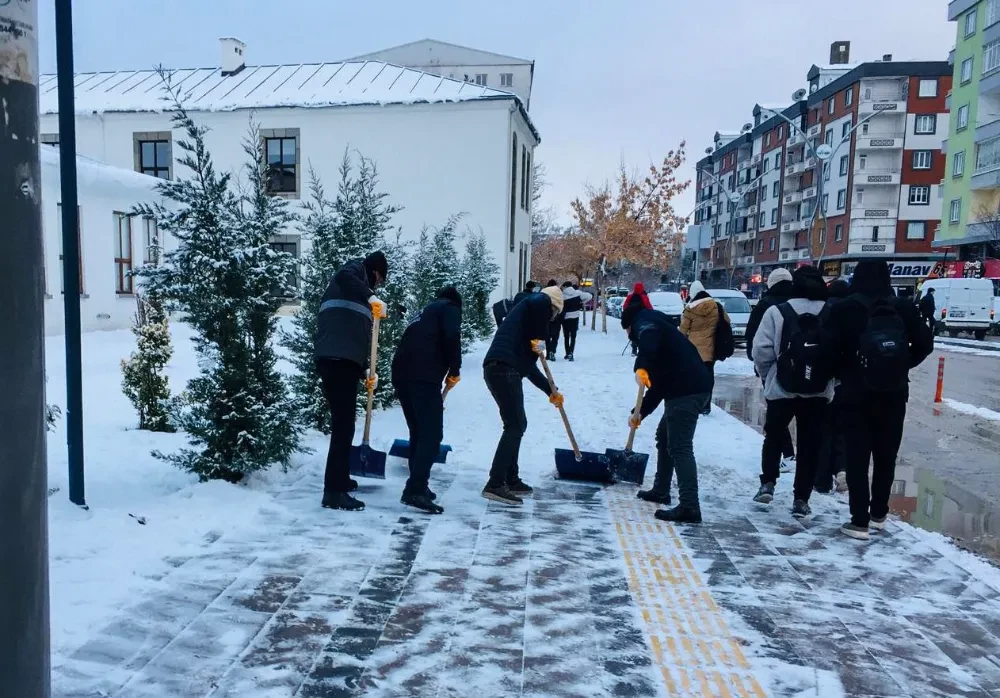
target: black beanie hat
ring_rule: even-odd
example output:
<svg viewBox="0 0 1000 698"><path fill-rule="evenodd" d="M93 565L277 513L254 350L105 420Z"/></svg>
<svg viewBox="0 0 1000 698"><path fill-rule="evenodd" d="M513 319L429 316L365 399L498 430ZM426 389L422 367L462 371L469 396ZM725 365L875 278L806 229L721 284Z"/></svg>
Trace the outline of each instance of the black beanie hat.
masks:
<svg viewBox="0 0 1000 698"><path fill-rule="evenodd" d="M370 273L374 272L378 272L384 279L388 277L388 263L383 251L376 251L366 256L363 262L365 267Z"/></svg>
<svg viewBox="0 0 1000 698"><path fill-rule="evenodd" d="M851 293L859 293L872 297L888 296L892 294L891 278L886 260L873 259L860 261L855 268L850 287Z"/></svg>
<svg viewBox="0 0 1000 698"><path fill-rule="evenodd" d="M448 286L439 290L437 294L437 298L440 299L448 300L455 303L461 307L462 305L462 297L459 291L453 286Z"/></svg>

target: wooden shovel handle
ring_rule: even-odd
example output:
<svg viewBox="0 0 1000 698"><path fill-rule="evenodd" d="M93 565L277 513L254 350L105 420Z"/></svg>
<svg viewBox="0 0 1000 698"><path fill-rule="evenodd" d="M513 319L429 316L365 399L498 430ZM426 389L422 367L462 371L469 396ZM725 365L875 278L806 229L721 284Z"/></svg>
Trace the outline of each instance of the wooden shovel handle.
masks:
<svg viewBox="0 0 1000 698"><path fill-rule="evenodd" d="M630 430L625 447L625 452L631 452L633 447L634 439L637 429L637 427L630 427ZM634 412L637 414L641 408L642 403L645 391L645 386L640 384L639 388Z"/></svg>
<svg viewBox="0 0 1000 698"><path fill-rule="evenodd" d="M380 318L373 313L373 318L370 359L369 368L369 375L376 373L377 357L379 334L379 326ZM368 388L366 416L364 428L362 445L369 445L373 406L374 388Z"/></svg>
<svg viewBox="0 0 1000 698"><path fill-rule="evenodd" d="M564 408L560 405L558 409L563 422L577 462L582 460L582 455L574 435ZM545 374L549 383L550 389L553 393L558 392L553 377L546 360L543 355L538 355L540 360Z"/></svg>

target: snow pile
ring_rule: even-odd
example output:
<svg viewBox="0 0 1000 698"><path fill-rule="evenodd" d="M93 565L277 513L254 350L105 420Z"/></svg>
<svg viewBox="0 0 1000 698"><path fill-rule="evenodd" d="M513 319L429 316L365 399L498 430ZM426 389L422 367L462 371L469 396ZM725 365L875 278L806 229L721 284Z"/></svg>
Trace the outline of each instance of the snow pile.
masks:
<svg viewBox="0 0 1000 698"><path fill-rule="evenodd" d="M974 416L994 421L1000 421L1000 412L985 408L972 405L947 398L944 398L944 403L949 407L957 411Z"/></svg>

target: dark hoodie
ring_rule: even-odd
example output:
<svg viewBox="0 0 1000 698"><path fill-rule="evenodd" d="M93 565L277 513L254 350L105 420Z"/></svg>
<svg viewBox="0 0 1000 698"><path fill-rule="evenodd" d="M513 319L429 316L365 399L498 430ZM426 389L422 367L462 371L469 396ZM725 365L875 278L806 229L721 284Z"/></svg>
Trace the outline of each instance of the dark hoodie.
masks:
<svg viewBox="0 0 1000 698"><path fill-rule="evenodd" d="M359 375L368 364L373 318L369 303L375 282L375 270L386 275L385 257L378 253L374 253L367 258L349 261L337 272L324 293L317 317L317 327L314 338L314 351L316 359L329 359L353 362L357 366Z"/></svg>
<svg viewBox="0 0 1000 698"><path fill-rule="evenodd" d="M794 287L792 281L782 281L769 288L752 310L747 326L745 336L747 356L752 360L753 356L752 350L754 337L758 330L762 319L768 308L786 301L794 296Z"/></svg>
<svg viewBox="0 0 1000 698"><path fill-rule="evenodd" d="M896 298L892 290L888 266L884 260L865 260L858 263L850 285L850 295L837 302L830 310L824 326L825 340L834 356L836 377L842 382L838 393L842 393L846 401L864 400L864 391L858 355L861 336L867 324L868 316L868 307L874 299L889 299L903 321L908 338L911 369L920 364L933 350L933 337L928 327L921 319L916 307L908 300Z"/></svg>
<svg viewBox="0 0 1000 698"><path fill-rule="evenodd" d="M417 318L406 327L392 362L392 383L410 381L430 383L440 385L446 377L460 375L462 356L461 345L462 297L453 286L440 290L436 299L425 307Z"/></svg>

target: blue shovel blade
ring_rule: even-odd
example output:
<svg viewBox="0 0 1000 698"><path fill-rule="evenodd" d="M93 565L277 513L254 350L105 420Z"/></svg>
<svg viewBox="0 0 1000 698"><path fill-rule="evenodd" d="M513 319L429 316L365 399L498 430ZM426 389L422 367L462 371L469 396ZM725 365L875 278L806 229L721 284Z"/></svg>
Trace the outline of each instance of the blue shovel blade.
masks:
<svg viewBox="0 0 1000 698"><path fill-rule="evenodd" d="M581 452L582 459L578 461L573 450L567 449L555 449L555 463L558 474L561 479L589 481L601 483L610 483L614 482L610 467L609 460L605 454L589 452Z"/></svg>
<svg viewBox="0 0 1000 698"><path fill-rule="evenodd" d="M387 454L373 449L366 443L359 446L352 446L349 458L349 468L351 474L359 477L376 478L384 479Z"/></svg>
<svg viewBox="0 0 1000 698"><path fill-rule="evenodd" d="M410 441L402 439L395 439L388 455L408 460L410 456ZM452 446L442 443L434 460L434 463L441 464L446 463L447 454L453 450Z"/></svg>

